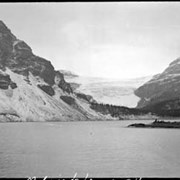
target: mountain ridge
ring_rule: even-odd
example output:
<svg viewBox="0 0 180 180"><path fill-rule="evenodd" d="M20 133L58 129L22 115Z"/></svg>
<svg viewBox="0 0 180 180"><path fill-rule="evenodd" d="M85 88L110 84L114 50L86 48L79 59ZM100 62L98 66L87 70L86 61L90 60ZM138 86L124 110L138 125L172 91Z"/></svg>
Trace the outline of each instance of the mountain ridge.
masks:
<svg viewBox="0 0 180 180"><path fill-rule="evenodd" d="M147 82L136 90L135 94L142 99L139 102L137 107L140 108L152 110L161 114L168 115L168 114L176 116L180 116L180 64L180 58L177 58L169 64L169 65L163 72L159 74L154 76L151 80Z"/></svg>
<svg viewBox="0 0 180 180"><path fill-rule="evenodd" d="M108 117L96 112L90 108L89 102L77 97L77 96L73 91L70 84L65 81L63 74L58 71L56 71L50 61L38 56L33 54L32 48L23 41L16 38L4 23L5 22L0 21L0 121L57 121L90 120L111 118L110 116ZM73 104L66 100L64 100L68 98L72 100ZM66 98L64 99L61 98L62 96Z"/></svg>

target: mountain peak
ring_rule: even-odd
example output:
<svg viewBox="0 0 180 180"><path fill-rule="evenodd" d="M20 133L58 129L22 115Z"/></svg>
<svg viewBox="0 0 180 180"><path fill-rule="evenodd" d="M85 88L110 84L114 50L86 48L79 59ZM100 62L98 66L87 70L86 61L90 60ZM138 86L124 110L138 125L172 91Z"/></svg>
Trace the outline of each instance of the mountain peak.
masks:
<svg viewBox="0 0 180 180"><path fill-rule="evenodd" d="M61 72L65 77L69 77L70 79L70 77L75 78L73 77L78 77L78 75L71 71L65 70L59 70L60 74Z"/></svg>
<svg viewBox="0 0 180 180"><path fill-rule="evenodd" d="M179 101L180 93L180 58L175 59L177 60L172 61L166 69L161 73L155 76L149 81L137 89L135 90L135 94L141 98L142 99L139 101L138 108L144 107L142 108L160 108L155 110L162 110L164 113L164 110L180 109L180 99Z"/></svg>
<svg viewBox="0 0 180 180"><path fill-rule="evenodd" d="M63 74L58 71L56 71L50 61L33 54L31 48L23 41L16 38L11 32L8 28L3 21L0 21L0 121L45 121L54 120L62 121L69 120L83 120L91 118L98 119L106 118L102 115L98 114L90 108L89 102L84 101L74 93L70 84L65 81Z"/></svg>

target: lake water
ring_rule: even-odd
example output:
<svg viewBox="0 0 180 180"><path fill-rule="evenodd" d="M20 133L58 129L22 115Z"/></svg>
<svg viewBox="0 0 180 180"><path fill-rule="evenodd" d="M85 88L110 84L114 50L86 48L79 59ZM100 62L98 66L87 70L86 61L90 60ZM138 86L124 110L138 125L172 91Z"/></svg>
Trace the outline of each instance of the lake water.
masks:
<svg viewBox="0 0 180 180"><path fill-rule="evenodd" d="M89 177L174 177L180 177L180 129L159 129L127 128L126 126L136 121L105 121L103 122L97 121L95 122L56 122L52 123L48 122L44 123L0 123L0 177L33 177L31 176L42 177L46 176L55 177L73 177L76 172L78 177L85 177L88 172Z"/></svg>

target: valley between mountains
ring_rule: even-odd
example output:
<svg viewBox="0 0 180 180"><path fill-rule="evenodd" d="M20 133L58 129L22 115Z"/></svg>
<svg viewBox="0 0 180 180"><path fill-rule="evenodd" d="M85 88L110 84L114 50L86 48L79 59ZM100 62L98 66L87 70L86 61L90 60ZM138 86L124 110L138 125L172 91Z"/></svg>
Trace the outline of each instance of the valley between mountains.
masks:
<svg viewBox="0 0 180 180"><path fill-rule="evenodd" d="M30 46L23 41L18 39L5 24L4 22L0 21L0 122L18 122L41 121L74 121L97 120L113 120L136 119L150 119L158 117L180 117L180 58L174 60L162 73L158 75L129 80L110 80L98 78L81 77L66 70L56 70L51 63L52 62L34 54Z"/></svg>

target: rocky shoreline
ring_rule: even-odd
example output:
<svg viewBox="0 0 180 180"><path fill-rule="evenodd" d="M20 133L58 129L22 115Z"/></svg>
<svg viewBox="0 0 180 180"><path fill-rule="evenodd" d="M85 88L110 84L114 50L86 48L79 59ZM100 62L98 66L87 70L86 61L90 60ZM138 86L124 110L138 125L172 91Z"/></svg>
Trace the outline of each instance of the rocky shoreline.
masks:
<svg viewBox="0 0 180 180"><path fill-rule="evenodd" d="M180 128L180 122L174 121L173 122L167 121L168 122L164 121L160 121L157 120L153 121L154 122L148 124L140 123L136 123L128 125L128 127L134 127L149 128Z"/></svg>

